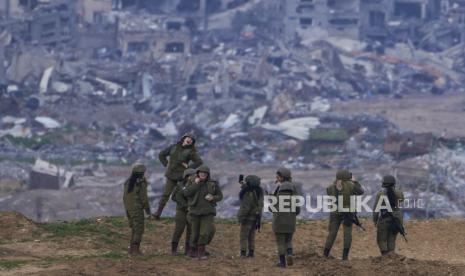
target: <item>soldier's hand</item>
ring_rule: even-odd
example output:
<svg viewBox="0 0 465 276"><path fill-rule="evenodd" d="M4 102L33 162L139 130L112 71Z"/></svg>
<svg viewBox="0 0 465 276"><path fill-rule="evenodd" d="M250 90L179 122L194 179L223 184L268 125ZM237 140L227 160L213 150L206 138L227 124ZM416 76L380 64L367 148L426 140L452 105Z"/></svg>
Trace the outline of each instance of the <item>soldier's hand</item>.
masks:
<svg viewBox="0 0 465 276"><path fill-rule="evenodd" d="M208 201L212 201L213 200L213 196L211 194L207 194L205 197L206 200Z"/></svg>
<svg viewBox="0 0 465 276"><path fill-rule="evenodd" d="M194 181L195 181L196 184L199 184L200 182L200 178L196 177Z"/></svg>
<svg viewBox="0 0 465 276"><path fill-rule="evenodd" d="M184 162L182 162L182 165L186 168L188 168L188 164Z"/></svg>

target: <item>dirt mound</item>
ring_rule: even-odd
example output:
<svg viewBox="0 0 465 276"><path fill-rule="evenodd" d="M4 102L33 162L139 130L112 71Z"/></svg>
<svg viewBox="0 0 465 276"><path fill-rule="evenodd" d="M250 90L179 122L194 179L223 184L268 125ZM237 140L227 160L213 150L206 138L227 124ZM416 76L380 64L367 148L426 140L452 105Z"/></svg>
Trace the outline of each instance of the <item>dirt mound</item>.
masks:
<svg viewBox="0 0 465 276"><path fill-rule="evenodd" d="M30 239L39 232L39 228L37 224L20 213L12 211L2 211L0 214L0 223L1 227L0 232L0 242L5 242L20 241L24 239Z"/></svg>

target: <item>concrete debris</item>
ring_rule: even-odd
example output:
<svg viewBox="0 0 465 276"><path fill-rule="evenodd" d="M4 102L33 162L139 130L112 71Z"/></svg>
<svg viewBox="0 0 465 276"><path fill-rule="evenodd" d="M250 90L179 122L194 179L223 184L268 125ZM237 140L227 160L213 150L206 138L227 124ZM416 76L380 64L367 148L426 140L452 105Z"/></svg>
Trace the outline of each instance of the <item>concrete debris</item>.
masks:
<svg viewBox="0 0 465 276"><path fill-rule="evenodd" d="M306 140L309 138L310 130L318 126L321 123L317 117L304 117L302 118L297 118L281 122L277 125L273 125L268 123L261 125L262 128L273 131L278 131L285 135L301 140Z"/></svg>
<svg viewBox="0 0 465 276"><path fill-rule="evenodd" d="M52 118L39 116L35 118L35 121L41 124L46 128L51 129L60 128L61 126L61 124Z"/></svg>

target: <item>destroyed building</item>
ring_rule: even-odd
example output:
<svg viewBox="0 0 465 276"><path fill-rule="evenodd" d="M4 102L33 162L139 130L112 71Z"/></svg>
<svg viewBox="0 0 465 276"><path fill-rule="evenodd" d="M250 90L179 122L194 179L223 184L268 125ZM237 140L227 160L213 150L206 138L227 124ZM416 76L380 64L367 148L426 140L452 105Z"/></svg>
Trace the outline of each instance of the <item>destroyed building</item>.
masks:
<svg viewBox="0 0 465 276"><path fill-rule="evenodd" d="M0 11L3 16L3 28L13 34L17 40L37 45L58 45L76 42L76 30L77 32L75 5L74 1L70 0L57 0L44 2L38 1L22 1L4 0L0 5Z"/></svg>

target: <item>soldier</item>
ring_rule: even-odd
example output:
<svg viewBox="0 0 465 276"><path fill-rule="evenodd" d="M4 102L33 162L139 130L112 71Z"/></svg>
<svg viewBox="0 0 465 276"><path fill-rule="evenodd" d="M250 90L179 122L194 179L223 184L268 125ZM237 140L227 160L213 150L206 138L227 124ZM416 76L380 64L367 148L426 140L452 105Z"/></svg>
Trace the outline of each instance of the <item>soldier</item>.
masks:
<svg viewBox="0 0 465 276"><path fill-rule="evenodd" d="M201 165L196 171L196 177L190 181L183 191L184 195L188 198L188 220L191 225L190 248L189 257L197 257L200 259L205 259L207 255L205 249L206 245L210 243L214 234L214 216L216 216L216 203L223 199L223 194L217 182L210 179L210 169L205 165Z"/></svg>
<svg viewBox="0 0 465 276"><path fill-rule="evenodd" d="M263 204L264 196L263 190L260 186L260 178L255 175L250 175L245 178L245 181L241 183L242 186L239 194L240 202L240 207L237 216L241 226L240 231L240 245L241 249L240 253L241 257L254 257L255 241L255 231L260 228L261 216L263 209ZM247 250L248 248L248 253L246 256Z"/></svg>
<svg viewBox="0 0 465 276"><path fill-rule="evenodd" d="M140 245L145 226L144 223L144 210L147 215L151 215L147 192L147 182L144 176L146 168L143 164L137 163L133 166L131 175L128 180L124 183L124 191L123 200L126 213L131 231L131 239L128 252L131 255L141 255L140 249Z"/></svg>
<svg viewBox="0 0 465 276"><path fill-rule="evenodd" d="M338 209L330 213L328 232L329 231L326 241L324 251L324 256L328 258L332 247L337 235L341 223L343 223L343 230L344 238L342 259L347 261L352 241L352 228L354 212L340 212ZM362 195L364 192L359 182L355 180L355 179L349 171L345 170L339 170L336 175L336 179L332 185L327 188L327 194L336 198L336 205L345 208L350 208L350 196ZM343 202L339 204L340 196Z"/></svg>
<svg viewBox="0 0 465 276"><path fill-rule="evenodd" d="M183 173L186 168L196 168L202 164L202 161L196 150L195 145L196 140L193 134L184 134L176 144L171 145L159 153L159 159L162 165L166 167L165 178L166 176L166 181L163 193L160 200L157 211L154 214L155 219L159 219L166 204L172 192L178 181L182 181ZM191 166L188 162L192 162Z"/></svg>
<svg viewBox="0 0 465 276"><path fill-rule="evenodd" d="M273 212L272 228L276 238L279 260L277 264L278 267L286 267L286 264L290 266L293 265L293 255L292 240L296 227L296 217L300 212L300 207L295 207L294 210L292 205L288 210L279 210L279 205L280 197L286 197L298 195L297 189L292 182L291 171L286 168L279 168L276 174L276 182L278 186L274 192L274 196L276 196L278 200L275 206L276 212ZM289 202L291 199L285 201Z"/></svg>
<svg viewBox="0 0 465 276"><path fill-rule="evenodd" d="M182 191L186 185L190 177L196 173L196 169L186 169L183 174L183 181L179 181L173 192L172 200L176 202L175 227L174 232L172 238L172 255L177 255L177 250L180 238L181 238L185 228L186 230L185 253L183 254L187 255L189 251L189 241L191 230L189 223L187 221L187 216L188 210L187 199L184 195Z"/></svg>
<svg viewBox="0 0 465 276"><path fill-rule="evenodd" d="M382 187L384 190L377 193L374 208L373 217L373 221L377 230L377 243L382 255L385 255L395 251L396 239L398 232L392 227L394 223L399 222L402 226L403 222L403 214L398 204L404 200L404 196L402 192L395 188L396 180L394 176L390 175L383 176ZM383 208L377 213L376 209L382 196L386 196L392 212Z"/></svg>

